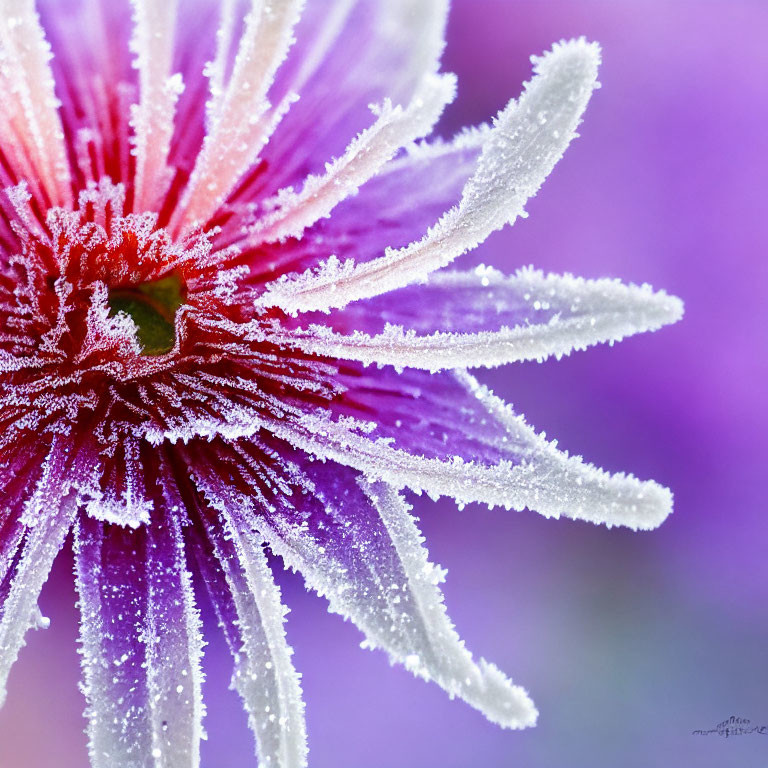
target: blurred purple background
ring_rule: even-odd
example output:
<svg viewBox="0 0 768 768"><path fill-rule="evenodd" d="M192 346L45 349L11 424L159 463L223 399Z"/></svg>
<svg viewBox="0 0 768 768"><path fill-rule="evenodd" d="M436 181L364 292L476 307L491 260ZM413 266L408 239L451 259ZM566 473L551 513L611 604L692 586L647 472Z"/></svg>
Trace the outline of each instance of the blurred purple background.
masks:
<svg viewBox="0 0 768 768"><path fill-rule="evenodd" d="M604 44L603 86L590 107L579 139L529 208L530 218L495 236L471 258L511 270L525 264L592 277L610 275L665 288L686 300L686 318L679 326L551 363L507 367L482 377L564 447L610 470L627 470L670 486L676 494L676 512L658 532L637 534L522 514L417 502L433 558L450 570L445 589L449 611L471 650L494 661L531 691L542 715L537 729L520 733L498 730L469 708L387 663L383 654L359 651L360 633L334 616L293 577L282 578L296 663L305 676L312 768L596 768L664 766L764 768L768 763L768 736L693 736L734 714L768 726L768 645L765 477L768 471L766 385L768 334L768 244L764 185L768 176L767 5L763 0L602 0L455 0L444 67L459 74L460 98L445 119L444 133L490 118L531 74L528 58L562 37L585 35ZM12 675L8 705L0 714L0 768L86 768L70 562L61 557L43 601L54 628L34 635ZM227 690L230 664L225 647L209 632L205 768L239 768L254 764L251 741L236 695Z"/></svg>

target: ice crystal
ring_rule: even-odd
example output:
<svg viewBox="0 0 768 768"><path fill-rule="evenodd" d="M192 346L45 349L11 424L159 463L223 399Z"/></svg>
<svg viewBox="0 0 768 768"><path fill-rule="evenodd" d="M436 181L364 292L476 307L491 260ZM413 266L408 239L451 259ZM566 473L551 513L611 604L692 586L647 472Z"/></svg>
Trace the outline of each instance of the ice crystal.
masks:
<svg viewBox="0 0 768 768"><path fill-rule="evenodd" d="M456 90L455 77L440 72L446 0L168 0L81 0L0 0L0 485L0 696L29 629L46 626L36 602L56 555L73 532L90 755L94 768L197 767L204 711L201 624L190 574L200 572L234 658L233 684L243 700L261 764L289 768L307 765L304 707L266 547L363 632L366 644L474 706L501 727L533 725L537 713L525 690L465 648L447 615L439 587L445 573L430 561L403 491L640 529L654 528L671 512L671 493L655 483L599 470L547 441L465 370L557 355L675 322L683 312L680 300L648 287L522 270L508 277L490 267L443 269L520 215L573 138L597 82L599 48L583 40L561 42L534 62L534 77L491 124L464 132L449 142L427 139Z"/></svg>

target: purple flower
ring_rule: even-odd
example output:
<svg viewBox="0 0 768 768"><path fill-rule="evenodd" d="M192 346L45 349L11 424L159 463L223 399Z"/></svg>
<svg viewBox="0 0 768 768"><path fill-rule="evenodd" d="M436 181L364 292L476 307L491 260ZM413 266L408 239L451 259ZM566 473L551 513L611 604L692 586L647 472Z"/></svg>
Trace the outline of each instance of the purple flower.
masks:
<svg viewBox="0 0 768 768"><path fill-rule="evenodd" d="M678 320L680 300L648 288L522 270L509 277L485 266L467 271L443 269L520 215L573 137L596 83L599 50L583 40L560 43L535 62L534 78L492 123L447 141L425 141L455 93L455 78L438 72L447 7L441 0L317 0L132 2L89 0L43 0L5 1L0 29L0 178L5 191L0 207L0 476L0 693L29 628L45 625L36 601L56 555L73 530L91 759L94 766L196 766L202 729L202 637L191 573L200 572L234 656L234 682L247 710L262 765L306 765L304 707L283 625L285 613L264 549L268 548L365 634L365 641L508 728L532 726L537 713L526 693L485 660L474 661L447 618L438 586L444 573L429 561L403 490L641 529L657 527L671 510L671 493L652 482L604 472L558 451L465 370L563 354Z"/></svg>

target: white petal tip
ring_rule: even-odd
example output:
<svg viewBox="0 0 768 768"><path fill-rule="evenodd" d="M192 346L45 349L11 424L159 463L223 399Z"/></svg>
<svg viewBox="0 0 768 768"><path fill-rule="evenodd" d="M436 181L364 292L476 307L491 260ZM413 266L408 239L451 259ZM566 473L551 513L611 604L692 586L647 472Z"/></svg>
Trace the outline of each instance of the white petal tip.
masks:
<svg viewBox="0 0 768 768"><path fill-rule="evenodd" d="M669 489L651 480L641 481L630 475L610 475L597 471L605 477L601 491L593 496L594 507L579 510L572 517L599 524L603 522L609 529L615 526L627 528L636 531L649 531L658 528L673 511L673 494Z"/></svg>
<svg viewBox="0 0 768 768"><path fill-rule="evenodd" d="M590 502L582 514L578 512L572 516L596 523L603 523L610 527L617 526L629 528L633 530L653 530L659 527L673 511L673 495L669 489L651 480L641 481L630 475L620 474L610 475L590 467L587 472L593 476Z"/></svg>
<svg viewBox="0 0 768 768"><path fill-rule="evenodd" d="M484 705L480 708L486 718L504 728L511 729L522 729L535 726L538 718L538 712L533 702L524 688L513 684L495 665L481 659L478 664L483 674L483 682L485 686L484 697Z"/></svg>
<svg viewBox="0 0 768 768"><path fill-rule="evenodd" d="M617 319L623 315L626 327L622 328L617 327L613 340L619 340L624 337L641 332L657 330L665 326L674 324L681 320L684 314L684 305L681 299L662 290L654 291L649 285L645 284L639 287L635 285L623 286L617 283L617 291L616 298L618 302L624 301L623 310L619 303L614 309Z"/></svg>
<svg viewBox="0 0 768 768"><path fill-rule="evenodd" d="M658 296L663 297L663 303L660 301L660 309L663 314L661 325L675 324L683 318L685 310L684 302L678 297L661 292Z"/></svg>
<svg viewBox="0 0 768 768"><path fill-rule="evenodd" d="M653 481L647 481L641 484L642 489L636 506L637 512L624 524L636 530L653 530L659 527L673 511L673 494L669 489Z"/></svg>
<svg viewBox="0 0 768 768"><path fill-rule="evenodd" d="M534 65L534 72L538 74L546 74L549 67L554 66L554 62L563 63L573 67L580 67L588 71L592 70L596 79L598 68L601 62L601 48L599 43L581 37L567 40L563 39L555 43L549 51L540 56L532 56L531 60Z"/></svg>

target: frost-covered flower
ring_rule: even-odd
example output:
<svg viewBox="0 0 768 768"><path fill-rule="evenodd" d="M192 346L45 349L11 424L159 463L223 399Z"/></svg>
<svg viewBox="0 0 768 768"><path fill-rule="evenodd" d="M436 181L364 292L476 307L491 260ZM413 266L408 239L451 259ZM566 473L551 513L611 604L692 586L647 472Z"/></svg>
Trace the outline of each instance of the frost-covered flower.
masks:
<svg viewBox="0 0 768 768"><path fill-rule="evenodd" d="M266 547L362 630L368 643L506 727L529 727L537 714L526 693L485 660L473 661L446 616L440 592L441 569L429 562L403 490L641 529L656 527L671 510L671 494L654 483L606 473L556 449L465 370L561 354L678 320L681 302L649 288L523 271L508 277L493 269L445 270L457 258L518 217L573 137L596 82L599 48L582 40L559 44L535 62L534 77L494 122L447 141L425 141L456 90L453 76L439 73L447 0L309 0L67 0L0 0L0 483L0 694L29 628L45 624L36 603L55 557L73 531L90 751L94 767L197 766L202 717L201 628L190 572L200 572L234 656L234 683L247 709L262 764L287 768L306 764L304 708L283 625L285 612L265 554Z"/></svg>

